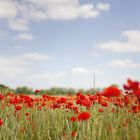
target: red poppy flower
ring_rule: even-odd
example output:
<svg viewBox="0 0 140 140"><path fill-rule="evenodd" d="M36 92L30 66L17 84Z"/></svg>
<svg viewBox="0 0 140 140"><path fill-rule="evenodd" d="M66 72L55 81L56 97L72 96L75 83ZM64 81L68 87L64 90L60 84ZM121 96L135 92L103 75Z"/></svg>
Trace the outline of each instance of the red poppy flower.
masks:
<svg viewBox="0 0 140 140"><path fill-rule="evenodd" d="M60 100L61 103L66 103L67 100L65 99L67 98L61 97Z"/></svg>
<svg viewBox="0 0 140 140"><path fill-rule="evenodd" d="M139 82L130 80L129 78L128 81L127 81L130 88L134 90L137 90L139 87Z"/></svg>
<svg viewBox="0 0 140 140"><path fill-rule="evenodd" d="M38 89L37 89L36 88L35 93L38 93L42 91Z"/></svg>
<svg viewBox="0 0 140 140"><path fill-rule="evenodd" d="M105 107L108 107L108 103L104 101L103 100L100 104Z"/></svg>
<svg viewBox="0 0 140 140"><path fill-rule="evenodd" d="M24 114L27 116L31 115L27 112Z"/></svg>
<svg viewBox="0 0 140 140"><path fill-rule="evenodd" d="M74 113L78 113L78 107L73 107L73 110L76 112Z"/></svg>
<svg viewBox="0 0 140 140"><path fill-rule="evenodd" d="M0 100L4 99L4 95L0 94Z"/></svg>
<svg viewBox="0 0 140 140"><path fill-rule="evenodd" d="M103 92L103 95L107 97L109 97L120 96L121 94L121 90L114 86L110 86L110 87L105 88Z"/></svg>
<svg viewBox="0 0 140 140"><path fill-rule="evenodd" d="M0 126L4 125L3 124L3 120L1 118L0 120Z"/></svg>
<svg viewBox="0 0 140 140"><path fill-rule="evenodd" d="M90 116L90 112L80 112L82 113L78 114L78 120L80 121L84 121L89 119L91 115Z"/></svg>
<svg viewBox="0 0 140 140"><path fill-rule="evenodd" d="M89 96L89 98L91 101L95 101L97 98L97 96L96 95L93 95Z"/></svg>
<svg viewBox="0 0 140 140"><path fill-rule="evenodd" d="M43 107L39 105L37 108L37 110L41 110L42 108Z"/></svg>
<svg viewBox="0 0 140 140"><path fill-rule="evenodd" d="M140 110L140 106L132 106L132 109L133 113L138 113Z"/></svg>
<svg viewBox="0 0 140 140"><path fill-rule="evenodd" d="M103 108L99 108L98 112L99 111L101 114L102 112L103 114L104 110Z"/></svg>
<svg viewBox="0 0 140 140"><path fill-rule="evenodd" d="M127 85L123 85L123 88L126 90L132 90L130 89L132 88Z"/></svg>
<svg viewBox="0 0 140 140"><path fill-rule="evenodd" d="M72 131L71 134L72 137L76 137L77 133L76 131Z"/></svg>
<svg viewBox="0 0 140 140"><path fill-rule="evenodd" d="M17 111L21 110L21 106L15 106L15 110Z"/></svg>
<svg viewBox="0 0 140 140"><path fill-rule="evenodd" d="M136 81L133 81L130 79L127 80L127 85L125 85L123 86L125 90L133 90L134 91L139 89L139 87L140 83Z"/></svg>
<svg viewBox="0 0 140 140"><path fill-rule="evenodd" d="M134 93L139 100L140 98L140 87L139 89L134 91Z"/></svg>
<svg viewBox="0 0 140 140"><path fill-rule="evenodd" d="M68 102L68 106L73 106L73 103L72 102Z"/></svg>
<svg viewBox="0 0 140 140"><path fill-rule="evenodd" d="M73 122L75 122L76 121L76 117L73 116L69 119Z"/></svg>

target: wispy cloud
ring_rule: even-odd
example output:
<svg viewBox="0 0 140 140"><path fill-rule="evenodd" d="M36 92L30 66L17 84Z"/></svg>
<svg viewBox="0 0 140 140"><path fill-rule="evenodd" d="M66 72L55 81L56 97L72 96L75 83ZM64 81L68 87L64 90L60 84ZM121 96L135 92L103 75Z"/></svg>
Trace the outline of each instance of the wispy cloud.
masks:
<svg viewBox="0 0 140 140"><path fill-rule="evenodd" d="M46 72L45 73L37 74L33 74L28 77L28 79L32 81L35 80L39 80L43 81L41 80L46 81L50 81L48 82L53 81L64 78L66 75L67 77L67 73L65 72L58 72L54 73Z"/></svg>
<svg viewBox="0 0 140 140"><path fill-rule="evenodd" d="M126 52L133 53L139 53L140 51L140 31L138 30L127 30L129 31L125 31L121 33L122 38L123 37L126 37L127 39L127 41L123 41L113 40L106 42L98 44L97 47L101 49L106 51L119 52L123 52L128 53Z"/></svg>
<svg viewBox="0 0 140 140"><path fill-rule="evenodd" d="M25 62L24 61L20 61L17 59L12 59L14 58L10 59L12 58L8 59L10 58L4 58L0 57L0 65L1 63L0 72L0 76L3 77L8 77L6 78L12 77L12 78L16 77L16 76L27 72L28 70L28 69Z"/></svg>
<svg viewBox="0 0 140 140"><path fill-rule="evenodd" d="M8 21L8 24L11 29L16 30L28 30L28 24L30 20L70 20L80 18L86 19L89 18L95 18L99 16L102 11L106 11L110 10L110 4L108 3L100 3L102 2L95 4L91 3L87 3L81 4L80 0L24 0L24 2L21 2L17 0L13 1L14 0L0 0L0 18L9 20ZM19 18L20 16L20 20Z"/></svg>
<svg viewBox="0 0 140 140"><path fill-rule="evenodd" d="M98 10L102 11L106 11L110 10L110 4L108 3L101 3L101 2L97 4L96 7Z"/></svg>
<svg viewBox="0 0 140 140"><path fill-rule="evenodd" d="M109 66L113 67L126 68L140 68L140 63L134 62L134 61L130 59L126 59L124 60L114 60L110 61Z"/></svg>
<svg viewBox="0 0 140 140"><path fill-rule="evenodd" d="M80 67L76 68L73 68L71 72L73 73L71 74L80 75L88 75L90 72L88 69Z"/></svg>
<svg viewBox="0 0 140 140"><path fill-rule="evenodd" d="M76 67L78 68L73 68L71 71L72 74L75 75L81 75L79 76L84 75L82 76L93 75L95 73L101 75L99 74L103 74L104 73L100 70L96 69L92 70L82 67Z"/></svg>
<svg viewBox="0 0 140 140"><path fill-rule="evenodd" d="M8 20L8 24L11 29L16 30L23 31L27 31L28 30L28 26L29 22L25 19L19 19L21 18L17 19L12 19Z"/></svg>
<svg viewBox="0 0 140 140"><path fill-rule="evenodd" d="M50 55L38 53L34 52L35 53L28 53L16 56L8 57L0 57L0 65L1 63L0 70L0 76L3 77L15 77L21 74L25 74L25 73L30 71L31 69L29 67L30 62L42 61L49 60L53 57L48 56Z"/></svg>
<svg viewBox="0 0 140 140"><path fill-rule="evenodd" d="M27 5L26 5L28 13L27 15L23 15L27 18L37 19L58 20L69 20L79 18L93 18L97 17L100 13L100 12L98 9L99 6L95 7L95 5L91 3L87 4L80 4L80 0L39 0L41 1L35 0L25 0L30 3L30 7ZM102 8L102 11L106 11L108 9L109 11L110 7L108 3L107 5L104 3L100 3L100 7L107 7L108 4L108 8ZM34 8L33 6L34 4ZM25 9L24 10L25 12Z"/></svg>
<svg viewBox="0 0 140 140"><path fill-rule="evenodd" d="M0 18L5 18L3 19L9 18L7 19L11 18L15 18L16 17L18 12L16 2L12 0L0 0Z"/></svg>
<svg viewBox="0 0 140 140"><path fill-rule="evenodd" d="M15 57L16 58L22 61L27 61L25 60L30 61L40 61L53 59L54 58L46 54L44 54L33 52L35 53L29 53L23 54L19 56Z"/></svg>
<svg viewBox="0 0 140 140"><path fill-rule="evenodd" d="M19 33L18 35L14 37L14 39L19 40L33 40L34 39L32 34L24 33Z"/></svg>

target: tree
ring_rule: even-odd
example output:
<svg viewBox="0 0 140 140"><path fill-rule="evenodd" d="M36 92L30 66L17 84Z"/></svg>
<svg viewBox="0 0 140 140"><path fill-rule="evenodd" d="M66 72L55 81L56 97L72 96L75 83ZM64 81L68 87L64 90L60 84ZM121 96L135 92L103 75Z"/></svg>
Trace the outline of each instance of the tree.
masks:
<svg viewBox="0 0 140 140"><path fill-rule="evenodd" d="M17 94L31 94L29 95L33 94L33 92L32 88L30 88L23 86L25 87L17 87L15 91Z"/></svg>

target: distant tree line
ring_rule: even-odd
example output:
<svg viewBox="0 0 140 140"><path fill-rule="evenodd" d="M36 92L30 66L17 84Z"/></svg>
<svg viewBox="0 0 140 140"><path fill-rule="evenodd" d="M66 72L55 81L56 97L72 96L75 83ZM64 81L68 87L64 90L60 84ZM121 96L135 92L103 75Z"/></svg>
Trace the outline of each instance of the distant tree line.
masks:
<svg viewBox="0 0 140 140"><path fill-rule="evenodd" d="M66 95L71 94L69 95L74 95L79 92L82 92L84 94L89 94L87 93L93 94L98 91L99 91L99 92L103 90L99 88L93 89L95 90L91 89L88 90L82 89L66 88L61 88L55 87L48 89L34 90L31 88L25 86L21 87L17 87L16 89L12 89L2 84L0 84L0 93L3 93L12 92L16 94L21 94L36 95L40 95L44 94L53 95ZM116 84L115 86L117 86Z"/></svg>

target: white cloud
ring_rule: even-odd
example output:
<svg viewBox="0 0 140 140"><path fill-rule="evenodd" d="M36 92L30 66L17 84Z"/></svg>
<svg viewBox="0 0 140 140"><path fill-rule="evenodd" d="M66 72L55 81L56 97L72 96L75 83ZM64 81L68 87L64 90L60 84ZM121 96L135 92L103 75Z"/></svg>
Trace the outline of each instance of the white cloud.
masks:
<svg viewBox="0 0 140 140"><path fill-rule="evenodd" d="M86 68L79 67L77 68L73 68L71 71L72 74L77 75L85 75L85 76L89 75L93 75L95 73L96 74L100 74L98 75L103 74L103 72L97 69L93 70L90 70Z"/></svg>
<svg viewBox="0 0 140 140"><path fill-rule="evenodd" d="M36 88L38 87L39 88L43 88L58 87L69 87L67 86L70 81L69 81L70 79L68 78L70 78L67 72L48 72L50 71L47 72L33 73L29 75L24 78L25 81L28 81L28 85L32 85L31 86Z"/></svg>
<svg viewBox="0 0 140 140"><path fill-rule="evenodd" d="M80 67L78 68L73 68L72 70L72 74L79 75L86 75L90 74L90 71L89 70L85 68Z"/></svg>
<svg viewBox="0 0 140 140"><path fill-rule="evenodd" d="M96 7L98 10L102 11L106 11L110 10L110 4L108 3L98 3Z"/></svg>
<svg viewBox="0 0 140 140"><path fill-rule="evenodd" d="M96 75L102 75L104 72L100 70L96 69L96 71L95 69L93 73Z"/></svg>
<svg viewBox="0 0 140 140"><path fill-rule="evenodd" d="M17 11L16 2L12 0L0 0L0 18L13 18L17 16Z"/></svg>
<svg viewBox="0 0 140 140"><path fill-rule="evenodd" d="M34 39L32 35L27 33L19 33L18 35L14 37L14 39L21 40L33 40Z"/></svg>
<svg viewBox="0 0 140 140"><path fill-rule="evenodd" d="M26 11L24 7L24 11L23 16L26 18L35 19L58 20L69 20L79 18L94 18L98 16L99 14L98 10L95 9L93 4L85 4L81 5L79 0L39 0L41 1L35 0L25 0L28 2L28 6L26 3L24 6L29 8L26 8Z"/></svg>
<svg viewBox="0 0 140 140"><path fill-rule="evenodd" d="M128 38L128 42L135 45L140 45L140 31L136 30L131 30L129 31L130 30L122 32L122 34L120 35L125 36Z"/></svg>
<svg viewBox="0 0 140 140"><path fill-rule="evenodd" d="M123 68L140 68L140 63L137 63L133 61L130 59L127 59L123 60L112 60L109 64L109 66Z"/></svg>
<svg viewBox="0 0 140 140"><path fill-rule="evenodd" d="M127 41L124 41L112 40L108 42L102 43L96 46L103 50L117 52L124 52L139 53L140 51L140 31L134 30L129 30L127 31L122 32L122 37L126 37L127 39Z"/></svg>
<svg viewBox="0 0 140 140"><path fill-rule="evenodd" d="M92 71L89 70L85 68L82 68L78 67L80 68L75 68L71 70L64 72L65 71L59 72L44 72L37 74L34 73L25 78L27 80L31 82L31 83L35 81L42 81L43 83L47 83L47 87L49 85L50 87L55 86L62 86L71 87L69 86L74 87L72 86L76 87L73 84L69 83L70 81L74 79L76 83L77 82L81 82L81 81L78 81L82 78L83 80L82 82L85 83L89 80L90 80L90 79L93 75ZM94 73L98 75L101 74L103 73L99 70L95 70ZM80 76L80 79L78 77L76 76Z"/></svg>
<svg viewBox="0 0 140 140"><path fill-rule="evenodd" d="M14 30L16 30L27 31L28 29L28 21L24 19L10 19L8 22L10 28Z"/></svg>
<svg viewBox="0 0 140 140"><path fill-rule="evenodd" d="M65 72L58 72L57 75L57 77L64 77L68 74Z"/></svg>
<svg viewBox="0 0 140 140"><path fill-rule="evenodd" d="M0 57L0 76L3 77L15 77L30 71L30 62L33 62L46 60L50 59L50 56L46 55L47 54L33 53L26 53L28 54L23 54L18 56L8 57Z"/></svg>
<svg viewBox="0 0 140 140"><path fill-rule="evenodd" d="M0 18L7 19L9 27L14 30L28 30L28 22L31 20L70 20L80 18L95 18L100 15L100 14L102 11L106 11L110 9L110 4L106 3L97 3L97 5L92 3L87 3L81 4L80 0L26 0L22 1L16 0L0 0Z"/></svg>
<svg viewBox="0 0 140 140"><path fill-rule="evenodd" d="M22 74L28 71L27 66L26 68L26 64L25 62L14 59L2 58L0 58L0 66L1 64L0 69L0 76L3 77L8 77L6 78L11 77L15 77L20 74Z"/></svg>
<svg viewBox="0 0 140 140"><path fill-rule="evenodd" d="M34 53L29 53L21 55L17 57L15 58L17 58L24 61L28 60L29 61L40 61L52 59L53 58L49 56L49 55L37 53L36 52Z"/></svg>
<svg viewBox="0 0 140 140"><path fill-rule="evenodd" d="M46 81L47 83L51 83L53 85L54 82L55 84L67 79L67 80L71 80L71 77L75 79L76 80L78 75L79 76L82 78L87 79L85 80L89 79L89 77L93 76L94 73L97 75L103 74L104 73L99 70L95 70L94 72L93 74L93 72L85 68L75 68L66 72L59 72L51 73L53 72L48 72L37 74L33 74L29 76L27 76L29 77L25 79L28 79L30 81L44 81L42 82Z"/></svg>
<svg viewBox="0 0 140 140"><path fill-rule="evenodd" d="M43 81L41 80L46 81L51 82L49 81L53 82L55 80L61 79L65 77L66 75L67 77L67 73L65 72L61 72L53 73L45 72L47 73L38 74L34 75L34 74L29 76L28 79L32 81L33 80L38 80Z"/></svg>
<svg viewBox="0 0 140 140"><path fill-rule="evenodd" d="M42 74L38 74L34 75L34 74L29 76L28 79L31 80L50 80L51 78L51 77L50 73L44 73Z"/></svg>

